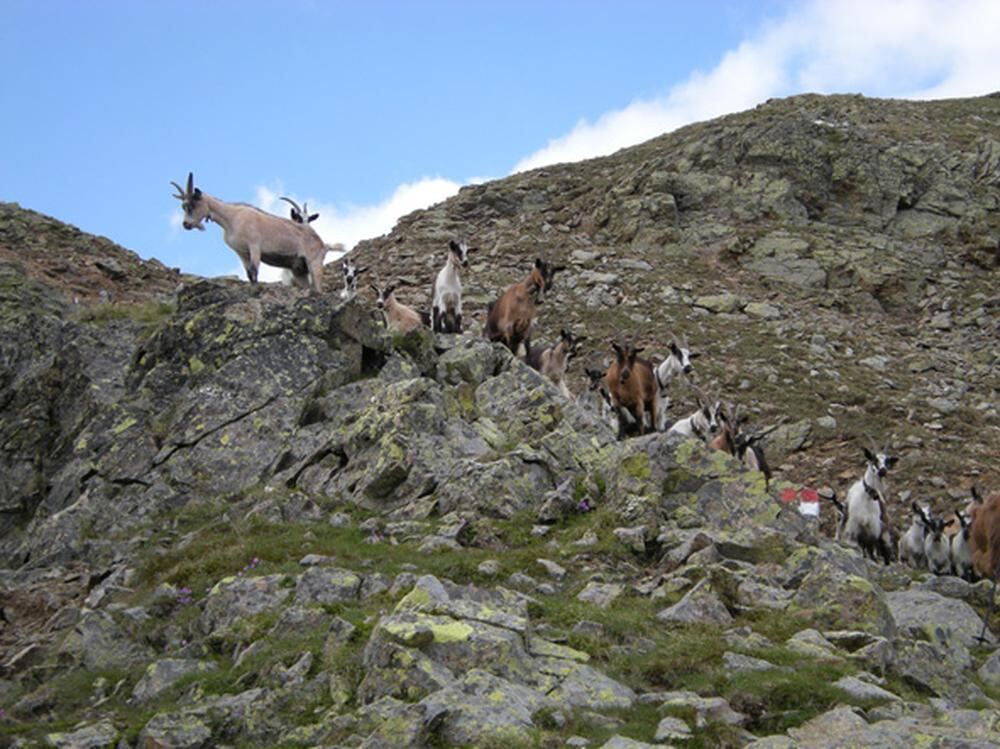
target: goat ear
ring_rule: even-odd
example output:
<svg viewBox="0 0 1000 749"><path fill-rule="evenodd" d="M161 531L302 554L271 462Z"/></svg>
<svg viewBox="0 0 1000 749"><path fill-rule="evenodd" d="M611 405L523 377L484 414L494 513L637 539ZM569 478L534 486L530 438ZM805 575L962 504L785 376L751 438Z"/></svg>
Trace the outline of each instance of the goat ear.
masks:
<svg viewBox="0 0 1000 749"><path fill-rule="evenodd" d="M453 239L449 241L449 249L456 252L459 251L460 247L458 243Z"/></svg>
<svg viewBox="0 0 1000 749"><path fill-rule="evenodd" d="M698 352L689 352L688 357L690 359L695 359L700 357L702 353Z"/></svg>
<svg viewBox="0 0 1000 749"><path fill-rule="evenodd" d="M202 196L202 192L200 188L196 188L195 187L192 198L194 202L195 201L199 200Z"/></svg>
<svg viewBox="0 0 1000 749"><path fill-rule="evenodd" d="M867 461L873 463L878 462L876 457L866 446L863 450L864 455Z"/></svg>
<svg viewBox="0 0 1000 749"><path fill-rule="evenodd" d="M669 345L670 351L676 356L680 357L680 350L675 342L671 341Z"/></svg>
<svg viewBox="0 0 1000 749"><path fill-rule="evenodd" d="M366 267L361 267L356 269L355 274L359 275L367 271L369 269Z"/></svg>
<svg viewBox="0 0 1000 749"><path fill-rule="evenodd" d="M314 214L311 214L308 219L308 222L311 222L319 218L319 214L317 213Z"/></svg>
<svg viewBox="0 0 1000 749"><path fill-rule="evenodd" d="M544 269L545 267L545 262L540 258L536 258L535 261L535 265L534 267L539 269L540 270Z"/></svg>
<svg viewBox="0 0 1000 749"><path fill-rule="evenodd" d="M885 459L885 463L887 467L892 467L899 461L898 457L892 456L887 456Z"/></svg>
<svg viewBox="0 0 1000 749"><path fill-rule="evenodd" d="M633 354L637 355L645 350L645 347L637 347L633 349Z"/></svg>
<svg viewBox="0 0 1000 749"><path fill-rule="evenodd" d="M622 355L623 351L620 345L616 342L612 341L610 344L612 348L618 355Z"/></svg>

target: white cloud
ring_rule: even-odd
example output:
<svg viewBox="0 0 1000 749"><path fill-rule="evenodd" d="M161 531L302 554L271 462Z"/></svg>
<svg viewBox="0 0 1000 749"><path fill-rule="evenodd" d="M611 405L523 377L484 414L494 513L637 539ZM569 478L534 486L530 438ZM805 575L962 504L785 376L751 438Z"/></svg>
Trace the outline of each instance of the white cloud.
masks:
<svg viewBox="0 0 1000 749"><path fill-rule="evenodd" d="M867 95L912 98L937 98L981 95L997 89L1000 78L1000 3L992 0L817 0L791 9L785 17L760 27L708 72L696 72L661 98L635 101L623 109L604 114L594 122L580 121L573 130L520 161L512 171L516 172L551 164L605 155L693 122L749 108L768 98L804 92L830 93L859 92Z"/></svg>

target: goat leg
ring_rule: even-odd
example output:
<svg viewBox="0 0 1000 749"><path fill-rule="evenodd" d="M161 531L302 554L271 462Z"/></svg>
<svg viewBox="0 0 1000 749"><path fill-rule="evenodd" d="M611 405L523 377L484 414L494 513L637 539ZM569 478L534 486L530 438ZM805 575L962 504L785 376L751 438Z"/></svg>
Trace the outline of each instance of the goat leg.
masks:
<svg viewBox="0 0 1000 749"><path fill-rule="evenodd" d="M993 584L990 595L987 613L983 623L983 627L979 635L976 639L978 642L985 644L987 641L985 637L989 621L992 617L994 606L994 601L997 589L998 569L993 569Z"/></svg>

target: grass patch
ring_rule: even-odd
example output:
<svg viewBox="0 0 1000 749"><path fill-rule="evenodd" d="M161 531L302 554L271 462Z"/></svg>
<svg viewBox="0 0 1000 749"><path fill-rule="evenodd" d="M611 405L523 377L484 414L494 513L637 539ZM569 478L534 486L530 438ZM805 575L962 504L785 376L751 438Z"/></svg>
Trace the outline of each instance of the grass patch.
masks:
<svg viewBox="0 0 1000 749"><path fill-rule="evenodd" d="M158 325L176 312L176 304L172 301L168 302L156 301L148 301L139 303L99 303L83 309L80 314L80 321L102 325L106 325L112 322L122 320L130 320L146 327L152 327Z"/></svg>

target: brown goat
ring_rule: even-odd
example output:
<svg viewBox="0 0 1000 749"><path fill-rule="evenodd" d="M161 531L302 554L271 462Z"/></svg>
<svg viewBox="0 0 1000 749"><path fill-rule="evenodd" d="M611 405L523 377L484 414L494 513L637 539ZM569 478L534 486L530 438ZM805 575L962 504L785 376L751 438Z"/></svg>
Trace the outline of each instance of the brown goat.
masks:
<svg viewBox="0 0 1000 749"><path fill-rule="evenodd" d="M613 406L618 412L619 426L618 439L625 438L627 418L623 418L622 408L631 415L641 435L654 430L656 423L656 405L658 393L655 375L650 361L637 357L644 349L628 343L623 347L613 341L611 345L617 357L611 364L605 374L605 383L611 396Z"/></svg>
<svg viewBox="0 0 1000 749"><path fill-rule="evenodd" d="M978 639L984 641L986 629L992 614L1000 564L1000 493L995 493L985 499L982 504L973 505L971 512L971 526L969 535L974 571L982 577L993 580L988 612Z"/></svg>
<svg viewBox="0 0 1000 749"><path fill-rule="evenodd" d="M743 419L738 405L734 408L728 405L720 411L720 419L723 425L722 432L709 442L710 447L717 450L721 450L734 456L748 469L763 472L765 479L765 487L767 487L772 474L759 441L778 426L778 424L762 433L749 434L741 432Z"/></svg>
<svg viewBox="0 0 1000 749"><path fill-rule="evenodd" d="M498 299L490 305L483 335L489 340L502 342L516 357L522 344L527 352L530 346L531 331L536 315L536 307L543 302L545 293L551 289L555 272L563 269L562 266L552 266L538 258L528 276L523 280L507 287Z"/></svg>

